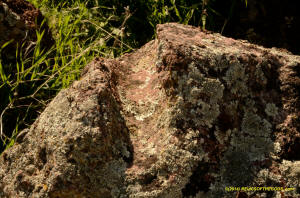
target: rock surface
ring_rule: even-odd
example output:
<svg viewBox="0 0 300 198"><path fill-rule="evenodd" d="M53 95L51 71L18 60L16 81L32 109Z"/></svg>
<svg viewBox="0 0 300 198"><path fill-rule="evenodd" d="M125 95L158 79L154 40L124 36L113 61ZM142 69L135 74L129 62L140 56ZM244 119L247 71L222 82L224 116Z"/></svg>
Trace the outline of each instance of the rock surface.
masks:
<svg viewBox="0 0 300 198"><path fill-rule="evenodd" d="M39 10L37 9L31 4L25 0L0 0L0 48L6 43L12 41L8 46L3 49L1 54L3 59L8 60L14 60L16 57L16 48L22 46L23 58L31 54L35 46L37 40L36 31L45 32L41 44L41 48L48 48L52 46L54 42L50 31L48 26L43 22L44 18Z"/></svg>
<svg viewBox="0 0 300 198"><path fill-rule="evenodd" d="M135 52L114 60L97 58L83 69L81 80L77 81L68 89L62 90L30 128L23 131L18 135L14 146L3 153L0 159L0 197L41 197L62 198L149 197L256 197L295 197L300 196L300 156L299 152L300 106L300 57L273 49L267 49L241 41L223 37L221 35L202 32L196 28L172 23L157 26L157 38ZM272 187L295 188L289 191L276 191L268 190L240 192L226 191L227 187Z"/></svg>

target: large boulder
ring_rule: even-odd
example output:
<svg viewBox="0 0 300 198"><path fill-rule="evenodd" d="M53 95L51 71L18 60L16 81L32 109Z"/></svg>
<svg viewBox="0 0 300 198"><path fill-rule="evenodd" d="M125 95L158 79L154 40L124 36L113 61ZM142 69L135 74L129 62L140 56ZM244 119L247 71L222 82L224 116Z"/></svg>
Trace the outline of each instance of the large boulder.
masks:
<svg viewBox="0 0 300 198"><path fill-rule="evenodd" d="M299 128L300 86L300 57L273 49L268 49L248 43L201 31L197 28L172 23L157 26L157 40L150 42L137 51L114 60L97 58L85 67L80 80L73 83L71 87L60 92L31 127L23 131L17 136L15 145L2 153L0 161L0 197L44 197L59 198L152 197L172 198L179 197L261 197L299 196L300 180ZM236 187L263 187L240 189Z"/></svg>
<svg viewBox="0 0 300 198"><path fill-rule="evenodd" d="M40 49L49 49L54 43L51 32L40 11L27 1L25 0L0 0L0 48L5 44L9 42L10 44L3 49L1 55L3 59L10 62L16 60L16 50L22 50L23 58L31 56L35 46L36 46L37 37L36 33L38 30L41 34L43 32L43 38L40 44Z"/></svg>

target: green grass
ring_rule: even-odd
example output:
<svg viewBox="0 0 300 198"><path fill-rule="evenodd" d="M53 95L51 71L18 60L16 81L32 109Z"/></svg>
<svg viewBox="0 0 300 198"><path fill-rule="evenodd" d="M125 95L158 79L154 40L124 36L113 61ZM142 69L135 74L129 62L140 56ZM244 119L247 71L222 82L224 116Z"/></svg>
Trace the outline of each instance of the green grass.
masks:
<svg viewBox="0 0 300 198"><path fill-rule="evenodd" d="M17 52L18 60L14 63L6 64L0 59L0 140L0 153L4 149L13 145L16 136L20 130L30 126L51 100L61 89L66 88L75 80L79 79L82 68L89 62L96 57L114 58L141 46L155 37L155 26L160 23L175 22L199 26L203 29L207 28L212 29L214 25L214 16L221 16L214 8L214 3L218 0L193 0L189 1L177 0L126 0L122 1L114 0L73 0L69 1L51 0L28 0L41 10L46 19L45 23L50 26L56 44L50 49L46 51L41 49L41 42L45 32L37 31L37 39L32 56L28 57ZM223 16L224 24L232 13L232 7L229 16ZM232 0L233 4L238 0ZM6 47L7 43L1 49Z"/></svg>
<svg viewBox="0 0 300 198"><path fill-rule="evenodd" d="M36 31L37 39L32 56L25 59L23 54L19 55L18 59L15 63L5 64L0 58L0 111L0 133L3 147L9 147L13 145L16 136L20 129L30 126L60 89L67 88L75 80L79 79L82 68L95 57L99 56L112 58L120 55L133 49L130 45L123 41L123 37L122 26L116 27L109 24L118 17L114 15L114 8L100 8L110 13L110 15L105 17L105 13L99 12L100 7L87 8L86 3L77 1L73 3L71 7L63 7L66 5L60 4L55 5L45 0L43 1L31 1L36 7L40 8L45 16L50 27L56 44L48 51L41 50L41 41L45 32ZM122 20L124 27L127 21L130 16L129 12L123 17L117 20ZM9 43L6 43L1 49L6 47ZM112 41L112 45L107 43Z"/></svg>

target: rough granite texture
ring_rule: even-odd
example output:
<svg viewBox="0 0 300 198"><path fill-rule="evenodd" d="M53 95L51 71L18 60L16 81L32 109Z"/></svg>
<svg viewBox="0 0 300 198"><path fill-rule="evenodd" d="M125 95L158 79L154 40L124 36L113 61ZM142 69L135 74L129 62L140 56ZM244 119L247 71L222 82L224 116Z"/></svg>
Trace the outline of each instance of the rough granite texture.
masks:
<svg viewBox="0 0 300 198"><path fill-rule="evenodd" d="M0 197L98 198L115 197L127 198L233 197L300 197L300 97L300 57L273 49L267 49L243 41L239 41L206 32L201 32L198 28L171 23L157 26L157 40L150 42L137 51L114 60L97 58L86 66L79 81L74 82L70 88L60 92L32 126L19 134L13 147L5 151L0 158ZM267 191L227 192L224 187L287 187L296 188L291 191Z"/></svg>
<svg viewBox="0 0 300 198"><path fill-rule="evenodd" d="M23 58L25 58L32 54L37 40L36 31L44 32L43 37L41 44L41 49L46 48L50 48L54 43L49 27L43 22L44 18L39 10L35 8L32 4L25 0L0 0L0 49L6 43L11 41L11 43L3 49L1 51L2 58L11 61L16 58L16 49L20 50L20 47L22 47Z"/></svg>

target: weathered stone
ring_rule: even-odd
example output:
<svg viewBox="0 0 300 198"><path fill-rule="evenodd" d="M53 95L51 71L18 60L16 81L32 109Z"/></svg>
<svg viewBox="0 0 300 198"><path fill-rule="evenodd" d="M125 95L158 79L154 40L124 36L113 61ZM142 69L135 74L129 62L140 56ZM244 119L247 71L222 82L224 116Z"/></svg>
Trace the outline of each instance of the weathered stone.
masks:
<svg viewBox="0 0 300 198"><path fill-rule="evenodd" d="M11 61L16 59L16 49L20 50L22 47L23 57L24 59L27 56L32 54L32 51L36 45L37 38L36 31L44 32L43 38L41 44L41 49L46 48L50 48L54 43L50 30L46 23L43 23L44 18L39 10L37 9L31 4L25 0L0 0L0 48L9 41L11 43L3 49L1 55L2 59Z"/></svg>
<svg viewBox="0 0 300 198"><path fill-rule="evenodd" d="M242 41L238 41L215 34L205 33L196 28L177 24L158 25L157 32L158 38L135 52L114 60L96 59L84 69L81 80L74 82L70 88L60 92L32 126L19 134L13 147L5 151L0 158L0 197L94 197L164 197L242 197L259 196L279 197L282 195L299 196L300 180L299 164L300 154L295 149L299 148L300 57L273 49L267 49ZM227 192L225 187L292 187L296 189L287 192L269 191Z"/></svg>

